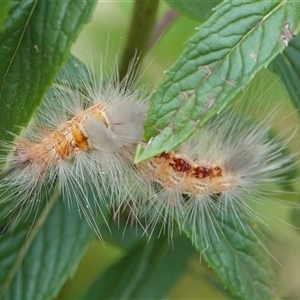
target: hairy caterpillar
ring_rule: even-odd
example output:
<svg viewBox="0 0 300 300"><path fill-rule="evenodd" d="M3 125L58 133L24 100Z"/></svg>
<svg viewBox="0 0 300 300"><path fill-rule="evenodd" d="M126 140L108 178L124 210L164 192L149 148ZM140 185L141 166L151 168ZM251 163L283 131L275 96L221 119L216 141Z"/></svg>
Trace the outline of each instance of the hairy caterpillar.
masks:
<svg viewBox="0 0 300 300"><path fill-rule="evenodd" d="M9 157L1 157L2 162L6 162L7 168L2 174L0 185L2 202L15 201L15 222L34 206L39 205L42 194L46 194L47 199L56 182L59 193L65 195L67 199L76 198L72 205L76 204L97 234L101 239L101 235L95 223L95 208L99 208L104 195L112 190L116 199L124 196L126 181L135 176L134 171L130 164L135 151L135 147L142 137L146 111L148 106L145 89L136 87L131 77L135 72L133 62L124 80L120 81L115 67L109 79L104 81L105 77L102 70L99 79L82 67L77 67L79 74L80 84L76 86L69 74L63 83L57 83L51 96L46 98L41 109L37 111L35 119L22 133L13 144L2 143L2 147L12 151ZM93 207L88 199L88 189L92 190L94 200Z"/></svg>
<svg viewBox="0 0 300 300"><path fill-rule="evenodd" d="M280 190L279 186L289 183L288 173L296 168L295 154L287 153L287 145L294 134L289 130L278 136L272 136L271 123L275 119L277 107L264 114L263 120L255 121L255 116L260 108L256 101L241 114L241 106L245 106L240 100L233 108L229 108L218 115L188 141L184 143L177 149L168 153L163 153L137 166L144 183L143 189L147 195L143 199L136 214L146 218L147 229L151 232L158 222L162 222L162 230L173 236L173 219L176 219L181 231L189 223L191 227L193 242L199 234L204 239L207 248L209 244L209 239L206 234L208 227L218 227L214 214L218 212L222 215L230 214L234 216L237 222L242 224L243 214L249 215L257 221L265 223L264 218L253 207L253 203L263 205L269 202L278 203L287 193ZM290 136L287 141L285 134Z"/></svg>
<svg viewBox="0 0 300 300"><path fill-rule="evenodd" d="M47 98L31 124L16 140L14 145L2 143L2 146L13 150L7 161L7 168L2 174L0 185L2 202L15 201L16 222L28 211L40 204L43 193L47 197L56 183L59 192L69 199L74 199L74 203L87 219L90 225L101 239L101 234L95 220L97 213L104 201L104 195L112 192L112 202L103 204L113 207L114 218L118 219L124 205L129 208L136 220L143 219L145 232L150 235L157 223L162 222L162 228L172 237L174 217L181 231L187 222L192 222L193 231L192 240L200 233L209 247L206 231L207 226L215 226L214 211L233 213L239 222L241 211L249 214L260 221L265 222L251 206L251 202L261 202L265 196L276 198L276 192L272 193L273 184L284 181L285 174L294 167L293 155L280 155L286 148L287 143L284 138L270 138L269 134L272 118L276 109L270 112L264 121L255 122L251 120L256 112L255 108L246 109L246 116L236 112L242 109L239 104L222 112L189 140L173 151L161 154L145 162L134 165L133 158L136 145L141 141L149 98L143 88L138 88L129 78L133 69L133 65L124 81L119 82L116 69L105 83L103 72L99 80L82 68L78 68L80 83L76 83L70 75L56 84L53 95ZM92 204L88 198L88 190L92 190L93 197Z"/></svg>

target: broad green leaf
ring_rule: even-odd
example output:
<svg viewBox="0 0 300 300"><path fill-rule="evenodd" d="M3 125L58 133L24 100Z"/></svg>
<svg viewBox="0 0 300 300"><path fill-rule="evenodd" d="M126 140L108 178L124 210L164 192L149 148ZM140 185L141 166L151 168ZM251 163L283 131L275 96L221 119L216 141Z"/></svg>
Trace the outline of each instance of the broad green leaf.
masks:
<svg viewBox="0 0 300 300"><path fill-rule="evenodd" d="M0 33L3 29L3 24L5 20L7 17L10 1L11 0L2 0L1 2L0 19Z"/></svg>
<svg viewBox="0 0 300 300"><path fill-rule="evenodd" d="M26 228L19 232L15 233L11 236L7 233L2 236L0 245L1 253L0 257L1 273L1 283L2 295L4 299L51 299L56 296L64 282L75 272L76 268L87 248L94 239L94 234L91 230L86 221L79 216L77 209L69 209L67 204L60 197L48 217L46 213L46 221L41 227L39 223L43 217L43 213L50 207L45 206L45 210L41 213L29 232Z"/></svg>
<svg viewBox="0 0 300 300"><path fill-rule="evenodd" d="M165 0L166 3L171 7L175 9L179 12L188 17L196 20L202 22L209 18L213 12L213 10L221 1L214 0L198 1L194 1L176 0L178 1L170 0Z"/></svg>
<svg viewBox="0 0 300 300"><path fill-rule="evenodd" d="M13 237L8 233L0 236L0 294L2 297L5 288L5 284L9 284L9 282L14 274L10 272L15 262L20 254L20 250L24 244L24 241L28 232L25 228L21 228L15 231Z"/></svg>
<svg viewBox="0 0 300 300"><path fill-rule="evenodd" d="M187 139L200 127L204 125L207 121L225 108L239 91L245 88L258 71L269 64L276 55L281 52L295 33L299 32L300 24L299 14L300 10L300 2L274 1L253 1L249 2L237 1L231 1L220 4L215 12L199 29L196 35L187 42L187 46L176 62L167 72L167 77L158 88L148 114L145 129L144 141L149 142L144 146L138 148L136 159L137 163L160 153L169 151Z"/></svg>
<svg viewBox="0 0 300 300"><path fill-rule="evenodd" d="M166 238L153 238L148 242L144 240L133 248L125 257L110 267L96 279L92 286L83 299L165 299L168 295L171 288L178 279L185 268L192 249L190 241L183 236L177 236L174 240L173 249Z"/></svg>
<svg viewBox="0 0 300 300"><path fill-rule="evenodd" d="M9 14L4 25L4 30L0 35L0 136L1 140L11 140L13 137L10 133L18 134L23 126L27 124L36 108L40 105L46 91L52 83L57 72L69 54L70 47L78 35L81 28L89 19L96 3L94 0L72 1L51 1L39 0L31 1L27 0L25 1L12 1L10 7Z"/></svg>
<svg viewBox="0 0 300 300"><path fill-rule="evenodd" d="M272 268L270 255L264 247L262 235L259 230L258 224L254 221L249 220L246 216L239 214L239 220L234 212L221 212L213 211L214 219L211 214L206 220L202 220L197 223L187 223L184 230L188 237L195 237L195 230L197 230L196 238L193 241L196 248L202 255L208 264L220 278L226 288L234 295L242 299L274 299L277 295L274 272ZM203 222L207 222L205 227L206 235L203 235Z"/></svg>
<svg viewBox="0 0 300 300"><path fill-rule="evenodd" d="M300 114L300 96L299 98L300 92L300 84L299 86L300 78L300 36L298 36L290 42L288 47L284 50L282 54L278 55L272 62L269 67L273 71L278 74L279 77L287 91L295 107Z"/></svg>

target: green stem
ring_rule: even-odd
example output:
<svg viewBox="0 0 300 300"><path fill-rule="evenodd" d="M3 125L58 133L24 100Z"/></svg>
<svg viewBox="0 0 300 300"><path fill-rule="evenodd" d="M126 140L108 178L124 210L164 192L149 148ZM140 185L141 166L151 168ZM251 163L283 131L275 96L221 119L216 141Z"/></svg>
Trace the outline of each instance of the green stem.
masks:
<svg viewBox="0 0 300 300"><path fill-rule="evenodd" d="M149 45L149 42L154 24L159 2L159 0L135 0L131 22L124 50L122 56L119 69L119 75L121 80L126 76L130 62L135 56L139 57L139 62L141 63L143 56L144 56Z"/></svg>

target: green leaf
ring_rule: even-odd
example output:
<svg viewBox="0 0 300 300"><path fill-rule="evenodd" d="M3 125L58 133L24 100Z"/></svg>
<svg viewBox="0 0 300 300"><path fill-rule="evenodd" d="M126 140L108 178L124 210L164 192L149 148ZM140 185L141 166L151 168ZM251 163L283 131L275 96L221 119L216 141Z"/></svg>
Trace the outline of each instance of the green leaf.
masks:
<svg viewBox="0 0 300 300"><path fill-rule="evenodd" d="M293 207L289 209L288 214L290 221L291 224L293 228L297 234L300 234L299 227L300 229L300 213L299 209L295 209L295 207ZM299 203L299 198L298 201Z"/></svg>
<svg viewBox="0 0 300 300"><path fill-rule="evenodd" d="M101 231L102 236L106 243L111 244L126 251L130 250L133 246L140 242L141 238L145 233L144 227L140 226L128 226L128 216L126 213L121 216L121 220L116 221L111 219L108 220L108 226L104 227Z"/></svg>
<svg viewBox="0 0 300 300"><path fill-rule="evenodd" d="M173 249L166 238L153 238L148 242L144 240L136 246L122 259L110 267L96 279L94 283L83 299L164 299L169 293L171 288L178 279L180 275L186 267L187 261L190 256L192 248L190 241L183 236L177 236L174 240Z"/></svg>
<svg viewBox="0 0 300 300"><path fill-rule="evenodd" d="M64 282L75 272L76 268L87 248L94 239L94 234L91 230L86 221L79 216L77 209L69 209L61 197L57 200L51 200L52 203L57 202L48 217L47 211L49 207L47 204L28 233L28 229L24 228L19 232L15 232L12 237L8 232L1 237L0 250L0 264L1 294L6 299L51 299L56 296ZM44 221L46 217L46 222L41 226L40 222Z"/></svg>
<svg viewBox="0 0 300 300"><path fill-rule="evenodd" d="M188 17L196 20L202 22L209 18L212 14L214 9L218 4L222 2L222 1L213 0L199 1L194 1L176 0L178 1L170 0L165 0L166 3L171 7L175 9L179 12Z"/></svg>
<svg viewBox="0 0 300 300"><path fill-rule="evenodd" d="M299 86L300 78L300 62L299 58L300 52L300 36L298 36L290 42L288 47L284 50L282 54L278 55L272 62L269 67L274 72L278 75L284 86L293 104L300 115L300 97L299 99L300 91L300 84Z"/></svg>
<svg viewBox="0 0 300 300"><path fill-rule="evenodd" d="M24 1L13 1L10 6L9 15L4 25L4 30L0 35L0 136L1 140L12 140L14 136L9 133L18 134L23 126L28 123L37 107L40 105L46 91L52 83L57 72L68 56L70 48L78 35L81 28L89 19L94 8L96 1L92 0L74 1L51 1L39 0L31 1L28 0Z"/></svg>
<svg viewBox="0 0 300 300"><path fill-rule="evenodd" d="M239 213L239 220L234 212L225 211L221 212L213 211L210 216L207 216L205 229L207 234L203 236L203 230L201 230L204 220L198 223L187 223L184 230L188 237L197 237L193 239L196 248L202 255L208 264L220 278L226 288L230 290L232 294L242 299L276 299L275 276L272 268L270 255L262 244L262 235L255 221L251 221ZM199 230L196 235L195 230Z"/></svg>
<svg viewBox="0 0 300 300"><path fill-rule="evenodd" d="M285 46L292 36L291 30L295 33L299 32L300 21L299 16L300 2L274 1L261 1L241 2L233 1L229 2L223 2L209 20L200 27L198 33L187 42L187 46L176 62L167 72L167 77L158 88L152 104L148 113L148 118L146 122L144 140L148 142L144 147L139 147L136 156L136 163L148 159L160 153L169 151L190 137L197 129L205 124L210 119L225 108L239 91L245 88L258 71L269 64L276 55L283 50Z"/></svg>
<svg viewBox="0 0 300 300"><path fill-rule="evenodd" d="M3 28L3 24L7 17L8 12L9 8L10 0L2 0L1 2L0 19L0 32L1 32Z"/></svg>

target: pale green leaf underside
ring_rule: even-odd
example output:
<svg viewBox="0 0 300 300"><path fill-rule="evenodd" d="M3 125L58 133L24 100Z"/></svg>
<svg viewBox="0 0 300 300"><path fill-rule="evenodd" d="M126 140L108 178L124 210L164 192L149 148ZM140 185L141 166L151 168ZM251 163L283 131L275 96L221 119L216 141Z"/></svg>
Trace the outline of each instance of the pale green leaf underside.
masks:
<svg viewBox="0 0 300 300"><path fill-rule="evenodd" d="M158 88L148 114L148 118L145 127L144 141L149 143L143 147L139 147L135 161L140 162L165 151L169 151L187 139L200 127L216 114L223 110L240 90L245 88L258 71L269 64L275 56L283 50L291 34L289 28L294 34L299 31L300 21L299 16L300 2L274 1L259 1L246 2L225 2L219 5L215 13L199 29L196 35L187 42L187 46L176 62L167 72L167 77Z"/></svg>

